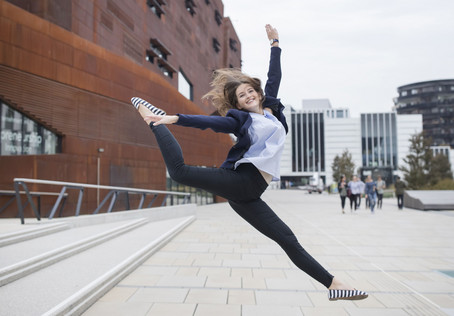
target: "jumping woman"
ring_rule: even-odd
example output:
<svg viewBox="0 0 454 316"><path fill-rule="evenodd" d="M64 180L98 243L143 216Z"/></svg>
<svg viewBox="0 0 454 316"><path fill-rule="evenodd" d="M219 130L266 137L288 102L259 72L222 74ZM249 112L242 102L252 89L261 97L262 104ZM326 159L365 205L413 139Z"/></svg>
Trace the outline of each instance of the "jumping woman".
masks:
<svg viewBox="0 0 454 316"><path fill-rule="evenodd" d="M260 80L246 75L235 69L221 69L214 72L211 91L203 97L210 100L222 116L188 115L181 114L167 115L164 111L137 97L132 98L132 102L154 134L171 178L182 184L202 189L227 199L231 207L244 219L260 232L280 245L295 265L327 288L329 300L358 300L367 298L368 293L351 288L326 271L315 259L304 250L291 230L260 197L272 181L278 181L280 177L280 160L288 127L283 112L284 107L277 97L281 76L279 38L277 30L270 25L266 25L266 32L271 45L271 54L267 81L263 92ZM202 129L209 128L216 132L233 133L237 138L237 142L230 150L226 159L220 168L204 168L186 165L180 145L168 129L166 124L171 124Z"/></svg>

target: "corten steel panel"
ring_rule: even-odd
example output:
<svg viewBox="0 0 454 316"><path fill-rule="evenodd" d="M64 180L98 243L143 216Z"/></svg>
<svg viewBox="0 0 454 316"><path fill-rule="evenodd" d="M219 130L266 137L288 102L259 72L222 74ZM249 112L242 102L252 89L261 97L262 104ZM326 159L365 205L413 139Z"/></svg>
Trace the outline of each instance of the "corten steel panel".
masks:
<svg viewBox="0 0 454 316"><path fill-rule="evenodd" d="M138 95L163 108L169 113L184 113L199 114L208 113L213 109L198 100L207 90L209 79L208 73L221 64L221 56L212 56L211 39L207 37L207 43L203 42L197 22L201 17L192 18L178 3L168 3L166 14L161 21L142 4L112 1L119 9L134 16L134 32L120 21L107 9L105 1L93 1L93 8L85 8L80 1L72 1L73 15L72 26L75 20L91 29L92 38L84 38L59 27L4 1L0 1L0 25L2 29L0 40L0 98L14 108L62 136L62 154L35 156L0 156L0 189L12 189L12 178L22 177L86 183L96 183L98 174L98 156L100 163L100 183L108 185L126 184L133 187L165 190L165 167L152 132L129 103L130 96ZM98 46L102 33L106 41L117 35L122 38L125 34L132 39L128 44L140 43L143 53L148 46L150 37L158 37L173 53L168 62L176 67L181 66L195 85L195 103L186 99L176 89L177 80L165 78L155 66L145 61L141 63L123 52L124 47L122 39L114 46ZM232 142L229 136L208 131L171 126L172 130L183 148L186 163L207 166L220 166ZM87 190L82 206L85 212L93 211L96 206L96 193ZM77 201L77 192L71 193L68 199L65 215L72 215ZM109 34L100 23L101 13L111 18L113 31ZM174 33L184 25L177 20L193 28L176 38ZM43 210L50 208L55 200L51 198L43 198L42 203ZM82 11L74 9L76 5L83 7L95 18L82 18ZM53 191L57 189L32 184L31 190ZM11 207L0 216L14 216L17 211ZM144 19L158 20L156 28L151 28ZM203 3L200 10L214 10ZM221 30L216 23L214 32L218 34ZM221 1L211 1L212 5L222 5ZM100 155L97 148L104 148L104 152ZM213 27L205 20L207 28ZM27 215L32 215L28 206Z"/></svg>

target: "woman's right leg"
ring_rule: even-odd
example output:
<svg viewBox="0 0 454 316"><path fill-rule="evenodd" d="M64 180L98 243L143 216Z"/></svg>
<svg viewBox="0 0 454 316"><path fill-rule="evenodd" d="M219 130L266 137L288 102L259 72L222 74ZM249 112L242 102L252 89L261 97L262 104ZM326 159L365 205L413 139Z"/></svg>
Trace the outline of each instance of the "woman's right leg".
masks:
<svg viewBox="0 0 454 316"><path fill-rule="evenodd" d="M258 199L253 201L243 202L237 202L229 200L229 204L239 215L260 232L280 245L295 265L316 280L328 288L332 285L333 280L333 276L320 265L301 245L292 231L275 213L263 200Z"/></svg>

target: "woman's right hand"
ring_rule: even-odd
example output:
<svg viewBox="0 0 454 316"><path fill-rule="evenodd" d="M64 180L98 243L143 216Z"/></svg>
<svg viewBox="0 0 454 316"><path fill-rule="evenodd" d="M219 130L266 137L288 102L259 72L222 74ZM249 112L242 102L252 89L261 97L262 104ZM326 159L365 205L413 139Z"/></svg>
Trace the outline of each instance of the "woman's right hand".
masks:
<svg viewBox="0 0 454 316"><path fill-rule="evenodd" d="M155 126L157 126L163 124L173 124L177 122L179 118L177 115L161 115L149 114L151 115L147 115L144 119L147 120L147 119L154 123L152 124Z"/></svg>

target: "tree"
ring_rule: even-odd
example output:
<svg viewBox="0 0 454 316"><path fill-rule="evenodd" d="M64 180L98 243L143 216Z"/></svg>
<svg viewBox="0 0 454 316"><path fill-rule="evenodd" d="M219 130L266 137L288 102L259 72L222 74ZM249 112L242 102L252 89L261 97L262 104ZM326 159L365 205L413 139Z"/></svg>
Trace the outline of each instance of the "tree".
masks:
<svg viewBox="0 0 454 316"><path fill-rule="evenodd" d="M433 186L435 185L442 180L447 179L453 179L453 175L451 169L451 165L447 156L443 154L438 154L438 155L432 158L430 173L430 178L431 182L430 185Z"/></svg>
<svg viewBox="0 0 454 316"><path fill-rule="evenodd" d="M346 149L345 149L341 156L337 155L335 157L331 166L332 167L333 175L333 179L336 181L340 181L341 176L344 175L347 177L347 181L351 180L353 176L355 167L352 157L351 153Z"/></svg>
<svg viewBox="0 0 454 316"><path fill-rule="evenodd" d="M404 179L407 183L408 188L416 190L424 187L431 183L430 178L430 174L432 158L433 154L430 148L431 139L424 137L423 131L422 133L414 134L410 139L410 153L402 160L407 164L398 168L404 173Z"/></svg>

